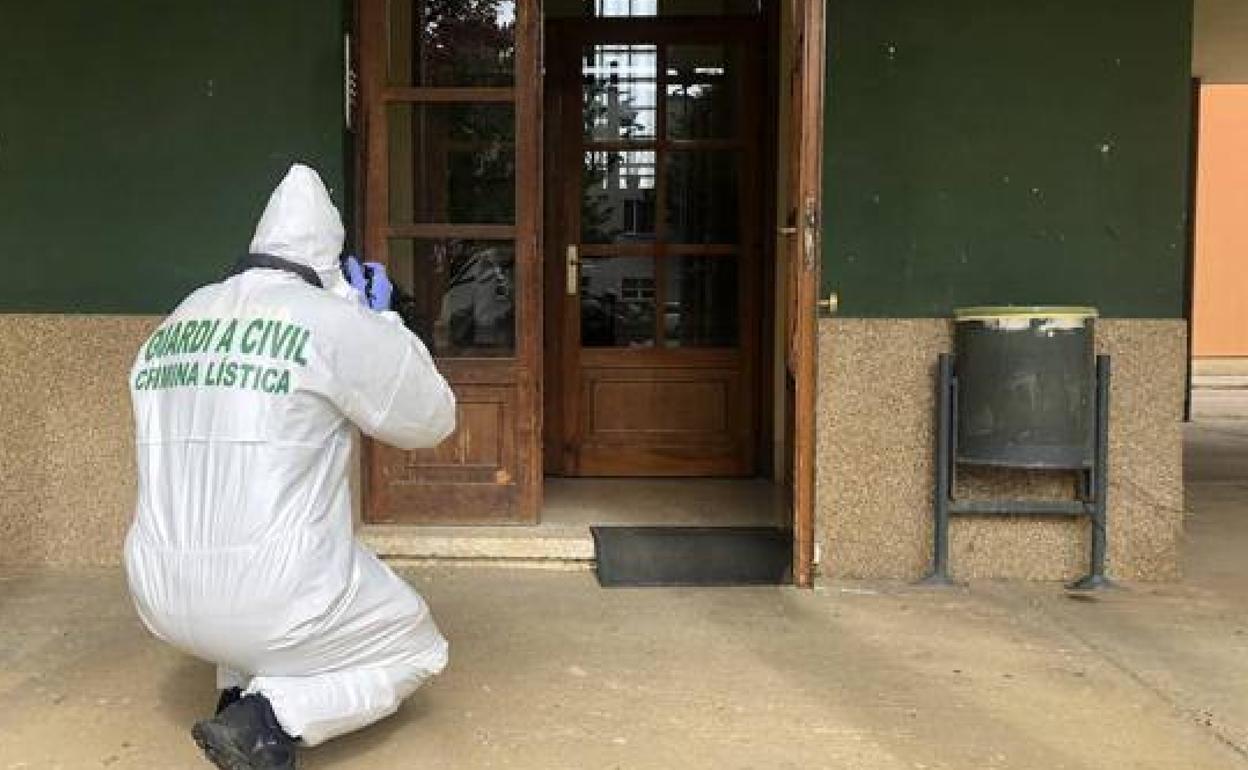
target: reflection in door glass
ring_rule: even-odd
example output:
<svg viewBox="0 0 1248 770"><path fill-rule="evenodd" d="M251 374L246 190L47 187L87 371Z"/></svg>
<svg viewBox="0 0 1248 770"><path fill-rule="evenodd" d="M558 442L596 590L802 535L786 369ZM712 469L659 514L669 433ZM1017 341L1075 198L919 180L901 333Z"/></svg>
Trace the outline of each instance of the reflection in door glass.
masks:
<svg viewBox="0 0 1248 770"><path fill-rule="evenodd" d="M433 354L440 357L496 357L513 355L515 344L515 309L514 246L512 242L449 239L429 240L389 240L390 273L396 289L392 306L410 330L419 336Z"/></svg>
<svg viewBox="0 0 1248 770"><path fill-rule="evenodd" d="M645 17L691 15L711 15L756 14L760 9L760 0L581 0L591 15L603 17ZM568 0L555 0L551 4L555 7L569 6Z"/></svg>
<svg viewBox="0 0 1248 770"><path fill-rule="evenodd" d="M602 44L585 47L582 59L583 107L584 138L594 140L652 139L656 134L657 45Z"/></svg>
<svg viewBox="0 0 1248 770"><path fill-rule="evenodd" d="M737 60L741 49L736 46L714 45L672 45L667 48L666 76L667 137L674 139L733 139L737 133L736 121L738 96L737 79L739 75Z"/></svg>
<svg viewBox="0 0 1248 770"><path fill-rule="evenodd" d="M738 304L737 261L735 256L717 256L679 256L665 258L665 283L666 287L664 315L665 333L665 347L732 347L737 344Z"/></svg>
<svg viewBox="0 0 1248 770"><path fill-rule="evenodd" d="M653 257L638 257L585 258L581 260L580 279L581 334L582 345L588 347L653 347L655 343L655 274Z"/></svg>
<svg viewBox="0 0 1248 770"><path fill-rule="evenodd" d="M739 236L738 173L739 154L735 151L702 150L698 151L674 151L667 155L667 198L666 211L667 239L673 242L697 244L724 243L736 243Z"/></svg>
<svg viewBox="0 0 1248 770"><path fill-rule="evenodd" d="M451 103L420 104L400 103L387 105L390 223L436 223L509 224L515 221L515 110L511 104Z"/></svg>
<svg viewBox="0 0 1248 770"><path fill-rule="evenodd" d="M516 0L390 0L388 15L388 81L390 85L412 87L500 87L514 85Z"/></svg>
<svg viewBox="0 0 1248 770"><path fill-rule="evenodd" d="M584 152L582 173L581 240L585 243L629 243L654 241L655 228L655 191L656 153L652 151Z"/></svg>

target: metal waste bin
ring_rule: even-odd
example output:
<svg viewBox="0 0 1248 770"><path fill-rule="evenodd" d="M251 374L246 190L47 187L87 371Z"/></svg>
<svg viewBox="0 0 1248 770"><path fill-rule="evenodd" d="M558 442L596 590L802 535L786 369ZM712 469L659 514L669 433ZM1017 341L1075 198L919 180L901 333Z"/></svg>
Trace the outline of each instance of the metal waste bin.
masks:
<svg viewBox="0 0 1248 770"><path fill-rule="evenodd" d="M955 363L957 383L957 429L956 462L968 464L1028 468L1073 469L1090 467L1093 463L1096 379L1094 341L1095 309L1083 307L978 307L955 310Z"/></svg>

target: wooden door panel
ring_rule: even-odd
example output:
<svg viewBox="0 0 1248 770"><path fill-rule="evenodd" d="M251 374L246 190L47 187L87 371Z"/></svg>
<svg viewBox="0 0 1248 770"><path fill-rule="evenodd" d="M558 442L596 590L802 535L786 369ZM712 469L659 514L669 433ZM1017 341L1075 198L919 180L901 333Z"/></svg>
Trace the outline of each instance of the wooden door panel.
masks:
<svg viewBox="0 0 1248 770"><path fill-rule="evenodd" d="M517 456L515 423L517 410L516 389L509 385L460 385L455 388L458 401L456 430L442 445L432 449L405 451L375 443L371 463L373 498L370 520L379 523L452 523L459 524L499 522L514 518L522 463Z"/></svg>
<svg viewBox="0 0 1248 770"><path fill-rule="evenodd" d="M583 399L586 419L584 434L587 443L633 443L652 444L675 443L722 443L728 435L730 421L728 411L739 378L736 372L687 369L682 370L618 369L596 370L585 370Z"/></svg>
<svg viewBox="0 0 1248 770"><path fill-rule="evenodd" d="M514 395L510 387L460 385L458 389L457 427L452 436L436 448L399 453L410 476L426 482L436 474L448 481L471 483L507 483L515 474L514 432L510 427L515 418Z"/></svg>
<svg viewBox="0 0 1248 770"><path fill-rule="evenodd" d="M739 414L740 395L743 385L740 371L732 369L679 368L585 368L582 377L581 408L581 442L576 471L585 476L745 476L751 471L749 417Z"/></svg>

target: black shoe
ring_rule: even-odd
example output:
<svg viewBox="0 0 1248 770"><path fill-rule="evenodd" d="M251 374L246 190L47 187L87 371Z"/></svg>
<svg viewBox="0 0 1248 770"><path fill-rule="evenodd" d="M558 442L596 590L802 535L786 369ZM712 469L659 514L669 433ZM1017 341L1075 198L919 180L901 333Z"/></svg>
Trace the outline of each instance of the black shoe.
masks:
<svg viewBox="0 0 1248 770"><path fill-rule="evenodd" d="M238 687L231 687L222 690L215 710L213 715L220 715L224 710L238 701L242 698L242 689Z"/></svg>
<svg viewBox="0 0 1248 770"><path fill-rule="evenodd" d="M213 718L199 722L192 729L192 736L209 760L222 770L294 770L296 766L296 742L282 730L267 699L260 695L246 695Z"/></svg>

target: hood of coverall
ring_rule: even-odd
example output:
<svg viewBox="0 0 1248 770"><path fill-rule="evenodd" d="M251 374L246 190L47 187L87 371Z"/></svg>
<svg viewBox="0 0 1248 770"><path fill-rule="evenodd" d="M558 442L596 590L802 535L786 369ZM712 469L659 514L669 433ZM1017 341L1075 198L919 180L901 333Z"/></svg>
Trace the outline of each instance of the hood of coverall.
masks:
<svg viewBox="0 0 1248 770"><path fill-rule="evenodd" d="M325 289L339 296L350 297L353 291L341 273L339 258L344 244L344 230L340 215L319 175L313 169L301 164L294 164L273 192L259 221L249 248L251 253L275 256L312 268L318 275Z"/></svg>

